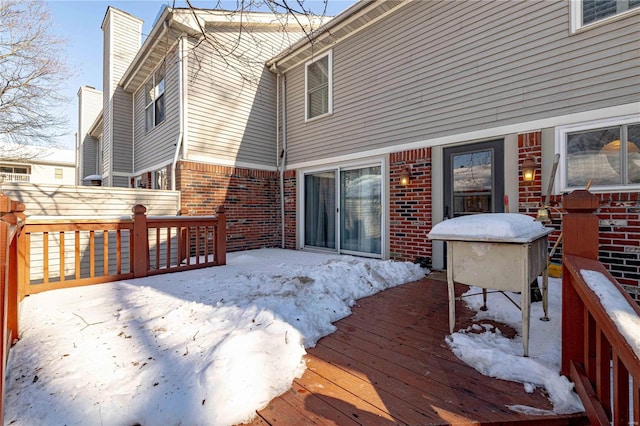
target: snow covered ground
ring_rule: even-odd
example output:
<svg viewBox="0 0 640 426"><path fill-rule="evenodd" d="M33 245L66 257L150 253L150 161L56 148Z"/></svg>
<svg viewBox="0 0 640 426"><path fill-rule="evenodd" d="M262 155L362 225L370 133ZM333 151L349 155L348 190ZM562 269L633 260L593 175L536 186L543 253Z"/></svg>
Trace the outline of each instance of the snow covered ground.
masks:
<svg viewBox="0 0 640 426"><path fill-rule="evenodd" d="M94 424L117 425L192 424L225 425L245 421L276 396L288 389L293 379L303 374L305 347L313 346L319 338L334 331L333 322L350 314L354 300L424 277L425 270L415 264L275 249L264 249L229 254L226 266L39 294L26 298L21 307L21 339L11 350L5 409L5 424L24 425L53 424L79 425ZM558 414L583 410L567 379L560 376L560 280L550 282L550 322L535 321L542 313L540 303L532 305L530 358L522 358L522 343L518 336L512 340L492 331L460 330L447 339L453 351L484 374L521 382L527 392L544 385ZM478 315L511 324L518 331L521 314L502 294L490 294L488 311ZM479 295L465 298L476 310L481 303ZM515 410L536 413L531 407L510 407Z"/></svg>

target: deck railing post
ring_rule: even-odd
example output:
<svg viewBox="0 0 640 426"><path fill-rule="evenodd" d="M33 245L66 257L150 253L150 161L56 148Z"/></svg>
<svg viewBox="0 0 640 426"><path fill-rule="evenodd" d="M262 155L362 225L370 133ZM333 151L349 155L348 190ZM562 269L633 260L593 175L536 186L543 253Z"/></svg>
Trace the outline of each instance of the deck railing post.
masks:
<svg viewBox="0 0 640 426"><path fill-rule="evenodd" d="M577 190L563 197L563 208L568 212L563 217L562 229L564 238L563 245L563 255L573 255L596 260L598 259L599 242L599 218L593 213L599 208L599 201L598 197L585 190ZM585 341L584 332L585 328L584 307L575 289L571 283L571 276L563 261L562 288L562 358L561 373L569 378L571 360L584 360Z"/></svg>
<svg viewBox="0 0 640 426"><path fill-rule="evenodd" d="M216 211L217 222L216 231L216 245L214 251L214 261L219 265L226 265L226 208L221 204Z"/></svg>
<svg viewBox="0 0 640 426"><path fill-rule="evenodd" d="M135 278L146 277L148 274L149 267L148 248L148 233L146 213L146 208L142 205L135 205L132 210L133 212L133 245L132 249L133 257L133 273Z"/></svg>

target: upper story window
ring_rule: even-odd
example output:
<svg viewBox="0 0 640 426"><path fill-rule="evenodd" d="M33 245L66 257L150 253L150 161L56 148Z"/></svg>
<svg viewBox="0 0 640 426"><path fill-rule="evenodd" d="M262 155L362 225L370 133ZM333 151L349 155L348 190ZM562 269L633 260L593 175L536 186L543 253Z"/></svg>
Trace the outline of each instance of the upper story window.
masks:
<svg viewBox="0 0 640 426"><path fill-rule="evenodd" d="M591 188L597 190L623 190L640 188L640 122L636 116L615 121L609 120L589 125L584 125L561 128L557 129L557 139L560 145L561 153L566 160L560 170L562 191L574 189L583 189L591 181Z"/></svg>
<svg viewBox="0 0 640 426"><path fill-rule="evenodd" d="M144 86L145 94L145 125L146 131L150 131L156 126L164 121L165 117L165 99L164 101L165 84L164 65L161 65L147 81Z"/></svg>
<svg viewBox="0 0 640 426"><path fill-rule="evenodd" d="M325 54L307 63L305 67L305 93L306 103L305 107L306 115L306 119L308 120L332 113L332 52L330 51Z"/></svg>
<svg viewBox="0 0 640 426"><path fill-rule="evenodd" d="M30 169L28 167L24 166L1 165L0 165L0 173L22 174L28 174L30 173Z"/></svg>
<svg viewBox="0 0 640 426"><path fill-rule="evenodd" d="M640 13L640 0L579 0L575 1L571 1L572 15L572 30L574 31L582 27L599 22L635 9Z"/></svg>

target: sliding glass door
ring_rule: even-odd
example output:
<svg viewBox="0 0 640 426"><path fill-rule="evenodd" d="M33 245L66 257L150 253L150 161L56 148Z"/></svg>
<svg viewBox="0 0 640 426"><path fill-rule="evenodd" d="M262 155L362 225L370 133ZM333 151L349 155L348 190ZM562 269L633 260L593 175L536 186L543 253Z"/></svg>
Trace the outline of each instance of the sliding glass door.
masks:
<svg viewBox="0 0 640 426"><path fill-rule="evenodd" d="M336 184L335 171L326 171L324 172L314 173L305 175L305 246L311 246L321 248L336 249Z"/></svg>
<svg viewBox="0 0 640 426"><path fill-rule="evenodd" d="M334 250L338 252L379 257L382 253L382 186L381 165L344 168L304 174L304 246Z"/></svg>

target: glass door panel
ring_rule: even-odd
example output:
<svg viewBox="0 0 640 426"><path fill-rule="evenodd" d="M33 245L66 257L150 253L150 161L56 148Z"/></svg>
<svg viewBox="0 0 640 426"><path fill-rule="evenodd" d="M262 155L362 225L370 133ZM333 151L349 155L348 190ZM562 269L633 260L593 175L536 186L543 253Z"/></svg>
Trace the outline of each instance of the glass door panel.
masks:
<svg viewBox="0 0 640 426"><path fill-rule="evenodd" d="M381 254L381 236L382 210L381 187L382 182L380 166L346 170L340 170L340 247L341 251L375 254Z"/></svg>
<svg viewBox="0 0 640 426"><path fill-rule="evenodd" d="M336 249L336 171L327 171L315 173L305 174L305 181L304 194L305 200L305 245L322 248Z"/></svg>
<svg viewBox="0 0 640 426"><path fill-rule="evenodd" d="M503 201L504 189L504 162L503 139L458 146L443 149L444 189L443 218L447 219L464 215L504 211Z"/></svg>
<svg viewBox="0 0 640 426"><path fill-rule="evenodd" d="M493 155L493 150L484 150L480 151L456 154L452 154L453 172L452 178L453 202L453 217L470 214L491 212L494 198L493 191L492 167Z"/></svg>

